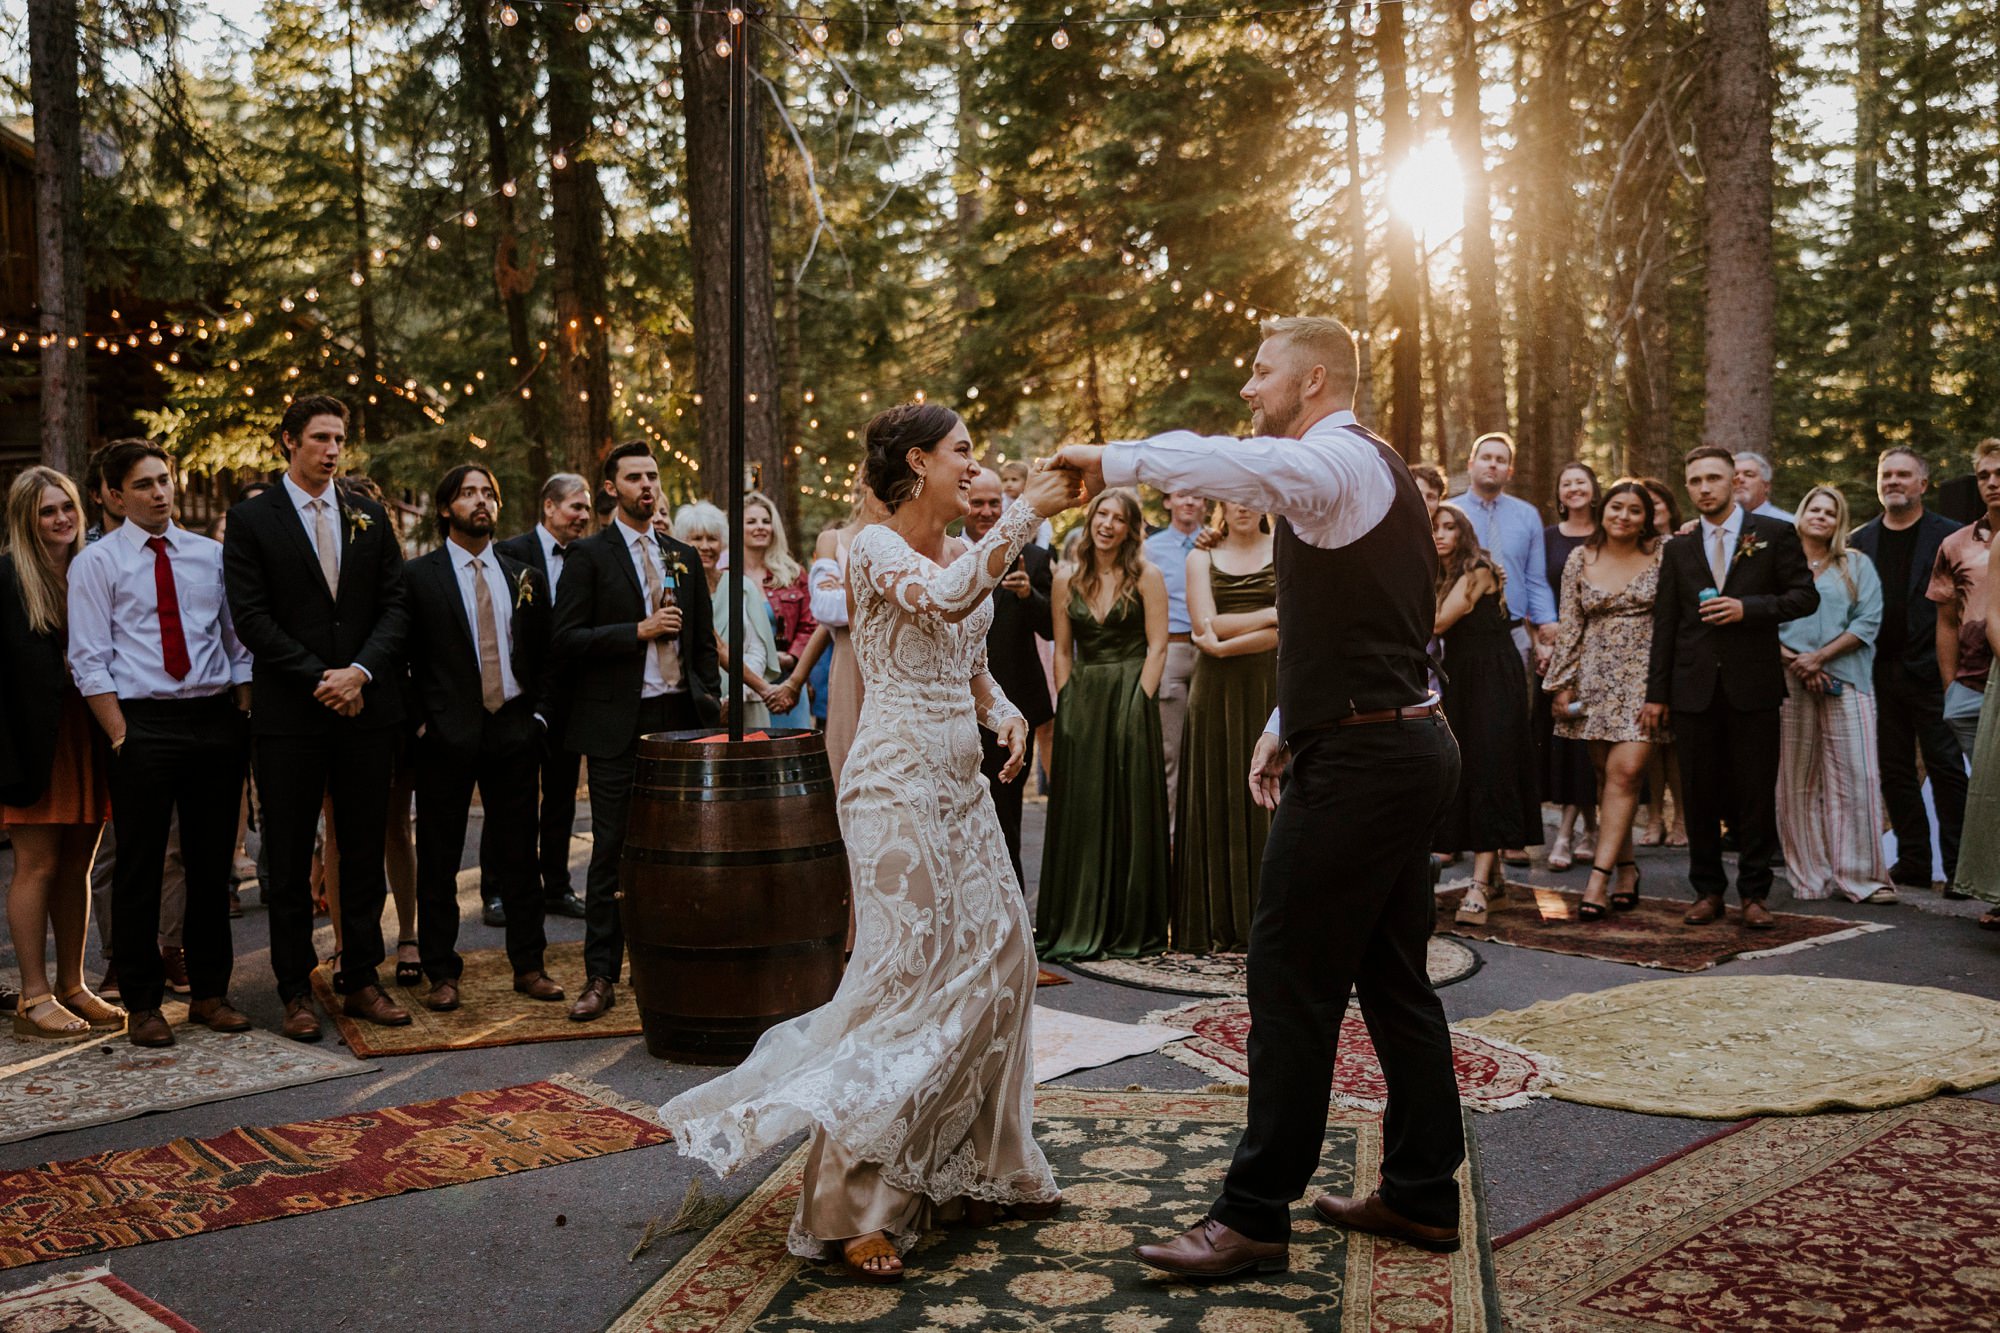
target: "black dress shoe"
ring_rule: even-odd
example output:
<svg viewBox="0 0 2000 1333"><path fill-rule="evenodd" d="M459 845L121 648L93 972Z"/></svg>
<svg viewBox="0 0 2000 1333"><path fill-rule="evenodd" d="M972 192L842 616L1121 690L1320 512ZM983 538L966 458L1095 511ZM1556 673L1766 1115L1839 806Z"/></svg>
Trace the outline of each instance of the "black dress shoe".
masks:
<svg viewBox="0 0 2000 1333"><path fill-rule="evenodd" d="M546 915L583 919L586 915L586 908L582 899L573 892L566 892L561 895L545 897L544 910Z"/></svg>
<svg viewBox="0 0 2000 1333"><path fill-rule="evenodd" d="M504 907L500 899L494 898L483 901L482 921L486 926L499 928L507 925Z"/></svg>

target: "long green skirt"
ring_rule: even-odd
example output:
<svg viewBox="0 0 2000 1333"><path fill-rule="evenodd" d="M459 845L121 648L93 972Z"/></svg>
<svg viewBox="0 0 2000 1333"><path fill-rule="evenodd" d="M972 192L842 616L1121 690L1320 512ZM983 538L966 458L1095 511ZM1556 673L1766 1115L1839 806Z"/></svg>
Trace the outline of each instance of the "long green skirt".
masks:
<svg viewBox="0 0 2000 1333"><path fill-rule="evenodd" d="M1984 693L1973 754L1970 787L1963 822L1963 833L1953 888L1991 903L2000 904L2000 670L1996 672Z"/></svg>
<svg viewBox="0 0 2000 1333"><path fill-rule="evenodd" d="M1247 777L1253 753L1276 701L1276 653L1226 658L1201 656L1193 674L1179 771L1174 848L1173 948L1184 953L1247 952L1258 878L1271 816L1253 800Z"/></svg>

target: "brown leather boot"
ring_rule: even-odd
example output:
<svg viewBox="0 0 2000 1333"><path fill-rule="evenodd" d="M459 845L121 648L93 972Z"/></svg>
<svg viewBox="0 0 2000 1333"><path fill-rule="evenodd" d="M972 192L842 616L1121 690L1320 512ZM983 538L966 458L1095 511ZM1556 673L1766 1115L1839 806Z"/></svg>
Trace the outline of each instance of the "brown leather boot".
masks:
<svg viewBox="0 0 2000 1333"><path fill-rule="evenodd" d="M580 998L571 1006L568 1015L569 1020L581 1022L593 1020L601 1016L615 1005L616 999L613 983L609 979L601 977L590 977Z"/></svg>
<svg viewBox="0 0 2000 1333"><path fill-rule="evenodd" d="M148 1048L164 1048L173 1046L176 1040L171 1028L158 1008L131 1012L128 1021L128 1037L133 1045Z"/></svg>
<svg viewBox="0 0 2000 1333"><path fill-rule="evenodd" d="M302 1042L317 1042L322 1039L323 1032L310 995L301 995L285 1002L285 1017L281 1029L282 1036Z"/></svg>
<svg viewBox="0 0 2000 1333"><path fill-rule="evenodd" d="M218 1033L235 1034L250 1031L253 1025L248 1018L231 1006L226 997L212 997L190 1003L188 1021L200 1024Z"/></svg>

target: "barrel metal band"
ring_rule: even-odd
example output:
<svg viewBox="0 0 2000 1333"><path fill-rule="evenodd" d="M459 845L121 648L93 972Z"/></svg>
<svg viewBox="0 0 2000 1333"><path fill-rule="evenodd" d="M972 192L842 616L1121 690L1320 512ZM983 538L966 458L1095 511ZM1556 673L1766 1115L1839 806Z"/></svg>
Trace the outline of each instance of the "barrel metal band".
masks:
<svg viewBox="0 0 2000 1333"><path fill-rule="evenodd" d="M694 761L641 758L636 775L639 785L712 789L768 786L780 783L832 783L831 770L823 755L805 759L785 761Z"/></svg>
<svg viewBox="0 0 2000 1333"><path fill-rule="evenodd" d="M643 793L669 803L723 803L768 800L807 798L830 793L832 784L829 780L735 788L706 788L641 782L635 786L635 793Z"/></svg>
<svg viewBox="0 0 2000 1333"><path fill-rule="evenodd" d="M833 858L845 858L845 842L835 840L807 845L766 849L687 851L643 847L627 841L623 851L624 859L645 863L688 867L747 868Z"/></svg>
<svg viewBox="0 0 2000 1333"><path fill-rule="evenodd" d="M758 945L739 945L711 947L647 943L638 951L650 958L654 957L694 963L727 963L740 960L778 959L844 951L844 933L814 939Z"/></svg>

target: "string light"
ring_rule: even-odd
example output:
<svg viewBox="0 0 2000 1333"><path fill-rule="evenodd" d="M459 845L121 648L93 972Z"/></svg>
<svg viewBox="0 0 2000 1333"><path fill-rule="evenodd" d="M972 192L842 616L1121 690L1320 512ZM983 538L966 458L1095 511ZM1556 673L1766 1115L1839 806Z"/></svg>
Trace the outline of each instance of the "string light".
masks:
<svg viewBox="0 0 2000 1333"><path fill-rule="evenodd" d="M1260 46L1268 39L1268 32L1261 22L1253 19L1245 32L1252 45Z"/></svg>
<svg viewBox="0 0 2000 1333"><path fill-rule="evenodd" d="M1154 49L1159 49L1167 43L1167 35L1163 29L1157 26L1151 26L1146 33L1147 44Z"/></svg>
<svg viewBox="0 0 2000 1333"><path fill-rule="evenodd" d="M589 33L593 26L593 21L587 9L578 12L574 23L575 29L580 33Z"/></svg>
<svg viewBox="0 0 2000 1333"><path fill-rule="evenodd" d="M1066 49L1070 44L1070 39L1065 27L1059 26L1051 38L1051 45L1058 50Z"/></svg>
<svg viewBox="0 0 2000 1333"><path fill-rule="evenodd" d="M717 41L714 50L716 56L726 59L731 55L733 48L731 43L726 37Z"/></svg>
<svg viewBox="0 0 2000 1333"><path fill-rule="evenodd" d="M1379 22L1375 8L1374 0L1366 0L1360 13L1354 21L1354 29L1357 34L1364 37L1373 37L1378 30Z"/></svg>
<svg viewBox="0 0 2000 1333"><path fill-rule="evenodd" d="M825 22L817 22L810 31L814 41L822 45L826 44L830 36L829 30Z"/></svg>
<svg viewBox="0 0 2000 1333"><path fill-rule="evenodd" d="M553 169L557 171L565 170L569 164L569 160L566 154L560 149L554 153L551 162Z"/></svg>
<svg viewBox="0 0 2000 1333"><path fill-rule="evenodd" d="M900 47L904 41L904 33L901 25L892 26L886 38L888 44L892 47Z"/></svg>
<svg viewBox="0 0 2000 1333"><path fill-rule="evenodd" d="M518 12L510 5L503 5L499 13L500 22L505 27L511 28L517 25L519 21Z"/></svg>
<svg viewBox="0 0 2000 1333"><path fill-rule="evenodd" d="M1482 21L1489 17L1491 11L1487 0L1472 0L1469 10L1470 16L1474 21Z"/></svg>

